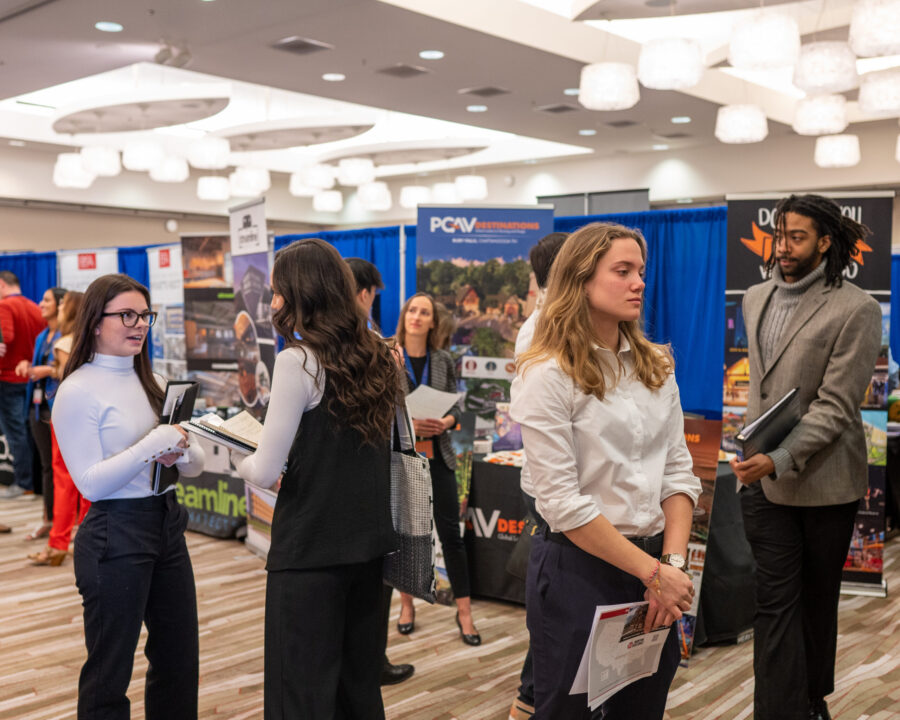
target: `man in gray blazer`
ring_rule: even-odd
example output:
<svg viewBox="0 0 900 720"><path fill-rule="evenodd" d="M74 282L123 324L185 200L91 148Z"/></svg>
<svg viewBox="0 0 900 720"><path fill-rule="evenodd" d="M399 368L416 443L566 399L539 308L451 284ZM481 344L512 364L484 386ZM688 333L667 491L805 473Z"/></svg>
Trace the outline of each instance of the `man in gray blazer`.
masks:
<svg viewBox="0 0 900 720"><path fill-rule="evenodd" d="M857 242L869 233L868 228L843 215L835 202L817 195L787 197L778 203L775 216L775 245L767 263L770 279L749 289L742 303L749 342L750 390L746 422L754 420L793 388L798 388L803 417L776 450L731 463L742 484L741 499L745 530L757 563L757 612L754 623L755 720L830 718L824 697L833 691L839 588L859 500L867 491L867 453L859 407L870 379L881 343L881 308L873 298L841 277Z"/></svg>

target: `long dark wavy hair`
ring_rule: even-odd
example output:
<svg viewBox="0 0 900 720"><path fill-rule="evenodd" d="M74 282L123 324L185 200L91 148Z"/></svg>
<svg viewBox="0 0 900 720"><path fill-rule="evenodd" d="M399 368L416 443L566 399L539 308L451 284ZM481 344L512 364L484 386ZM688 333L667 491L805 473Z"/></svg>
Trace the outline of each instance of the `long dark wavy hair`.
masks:
<svg viewBox="0 0 900 720"><path fill-rule="evenodd" d="M324 400L325 408L333 417L338 418L360 433L365 443L374 445L389 438L396 407L402 397L399 369L383 339L368 329L365 314L356 301L356 284L349 267L331 245L319 239L304 239L287 246L276 254L272 275L273 291L283 297L283 306L273 313L273 324L285 340L286 347L297 347L305 353L304 370L313 375L305 364L311 351L325 375Z"/></svg>
<svg viewBox="0 0 900 720"><path fill-rule="evenodd" d="M96 330L104 319L102 314L109 302L122 293L134 291L141 293L150 308L150 294L145 286L125 274L108 274L95 279L88 287L81 299L81 304L75 320L74 335L74 345L63 374L63 381L82 365L91 362L96 350ZM158 415L161 411L164 397L163 391L154 377L147 342L145 342L140 352L134 356L134 369L151 406Z"/></svg>
<svg viewBox="0 0 900 720"><path fill-rule="evenodd" d="M824 259L827 264L825 270L825 285L840 287L843 281L842 272L848 267L855 252L857 241L863 240L872 233L868 227L842 214L840 206L833 200L820 195L808 194L806 195L791 195L779 201L775 209L774 225L776 234L785 232L786 213L791 212L810 218L814 225L819 236L829 236L831 241L830 246L824 253ZM770 276L776 261L775 245L773 241L771 255L766 259L765 266Z"/></svg>

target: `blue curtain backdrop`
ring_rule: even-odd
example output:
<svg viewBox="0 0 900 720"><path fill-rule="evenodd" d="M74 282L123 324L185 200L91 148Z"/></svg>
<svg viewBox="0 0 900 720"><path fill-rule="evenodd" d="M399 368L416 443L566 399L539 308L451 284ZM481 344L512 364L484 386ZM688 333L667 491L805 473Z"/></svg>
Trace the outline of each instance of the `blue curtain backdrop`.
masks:
<svg viewBox="0 0 900 720"><path fill-rule="evenodd" d="M149 288L149 268L147 250L153 247L157 247L160 245L154 244L145 246L133 247L122 247L118 249L118 268L120 273L127 275Z"/></svg>
<svg viewBox="0 0 900 720"><path fill-rule="evenodd" d="M49 288L57 285L57 252L45 252L37 253L29 252L27 253L18 253L0 254L0 270L7 270L15 273L19 279L22 289L22 294L37 303L40 301L45 291Z"/></svg>
<svg viewBox="0 0 900 720"><path fill-rule="evenodd" d="M613 222L640 229L648 243L645 301L645 325L648 336L657 342L671 344L676 363L676 377L680 388L682 405L685 410L713 418L721 417L725 322L726 206L712 208L653 211L595 216L560 217L555 219L555 231L571 232L591 222Z"/></svg>
<svg viewBox="0 0 900 720"><path fill-rule="evenodd" d="M276 236L274 246L276 252L294 241L307 238L319 238L335 246L342 257L359 257L373 263L379 270L385 287L380 296L380 316L378 320L385 335L392 335L396 326L400 307L399 293L400 281L400 259L399 226L384 227L342 231L327 231L312 233Z"/></svg>

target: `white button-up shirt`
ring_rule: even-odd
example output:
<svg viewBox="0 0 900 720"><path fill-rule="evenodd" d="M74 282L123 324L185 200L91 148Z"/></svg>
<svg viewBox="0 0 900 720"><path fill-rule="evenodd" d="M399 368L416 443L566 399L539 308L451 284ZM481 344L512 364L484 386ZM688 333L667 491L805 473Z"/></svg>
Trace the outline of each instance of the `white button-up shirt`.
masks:
<svg viewBox="0 0 900 720"><path fill-rule="evenodd" d="M702 485L692 472L692 460L685 443L679 393L673 374L659 390L651 390L632 377L633 363L630 345L621 335L618 357L625 369L616 386L608 388L602 401L581 391L554 359L528 365L513 381L511 391L511 415L520 425L538 511L556 533L581 527L602 513L624 536L651 536L663 531L665 521L660 502L677 493L684 493L696 504ZM610 367L617 368L616 355L599 347L596 351L606 354Z"/></svg>

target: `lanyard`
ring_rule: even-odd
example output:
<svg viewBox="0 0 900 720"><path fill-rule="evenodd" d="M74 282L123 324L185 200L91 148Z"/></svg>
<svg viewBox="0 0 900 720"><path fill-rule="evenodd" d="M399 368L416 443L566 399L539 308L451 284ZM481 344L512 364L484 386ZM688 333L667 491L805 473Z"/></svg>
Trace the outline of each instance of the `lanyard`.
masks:
<svg viewBox="0 0 900 720"><path fill-rule="evenodd" d="M414 387L416 387L420 384L428 385L429 374L430 352L426 352L426 358L424 368L423 370L421 383L417 383L416 380L410 357L404 347L404 355L405 363L408 375Z"/></svg>

